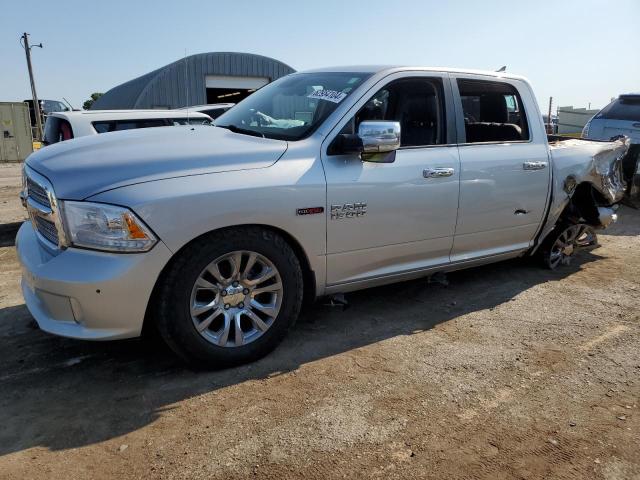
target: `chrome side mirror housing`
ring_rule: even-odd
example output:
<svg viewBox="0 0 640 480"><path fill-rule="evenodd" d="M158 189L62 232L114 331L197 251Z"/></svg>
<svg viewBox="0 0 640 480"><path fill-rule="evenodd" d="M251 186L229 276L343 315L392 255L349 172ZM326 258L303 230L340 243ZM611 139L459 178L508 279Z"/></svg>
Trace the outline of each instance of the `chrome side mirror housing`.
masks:
<svg viewBox="0 0 640 480"><path fill-rule="evenodd" d="M396 150L400 148L401 140L401 132L400 123L395 121L364 121L359 124L358 132L358 136L362 141L362 153L367 154L388 153Z"/></svg>
<svg viewBox="0 0 640 480"><path fill-rule="evenodd" d="M328 155L336 155L357 154L362 161L381 163L393 163L395 160L395 151L400 148L401 142L400 129L400 123L393 121L363 121L359 125L357 134L339 134L330 145L328 149Z"/></svg>

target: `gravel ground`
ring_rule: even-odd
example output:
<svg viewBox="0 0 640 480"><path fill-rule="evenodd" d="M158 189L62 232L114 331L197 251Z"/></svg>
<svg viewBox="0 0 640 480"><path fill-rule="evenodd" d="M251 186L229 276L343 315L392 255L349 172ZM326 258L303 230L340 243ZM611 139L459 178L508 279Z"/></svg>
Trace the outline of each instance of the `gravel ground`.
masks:
<svg viewBox="0 0 640 480"><path fill-rule="evenodd" d="M11 223L21 221L27 217L24 209L21 204L18 196L20 191L21 179L21 172L22 164L16 163L0 163L0 230L3 224Z"/></svg>
<svg viewBox="0 0 640 480"><path fill-rule="evenodd" d="M640 479L640 308L640 212L624 208L618 224L600 236L602 247L581 255L560 272L548 272L526 261L511 261L448 275L449 286L420 280L349 294L351 307L345 311L317 304L305 313L282 346L264 360L243 367L216 372L195 372L185 369L162 347L138 340L107 343L88 343L53 337L38 330L24 306L18 287L19 268L10 236L2 239L0 252L0 479L85 478L186 478L190 479L281 478L586 479Z"/></svg>

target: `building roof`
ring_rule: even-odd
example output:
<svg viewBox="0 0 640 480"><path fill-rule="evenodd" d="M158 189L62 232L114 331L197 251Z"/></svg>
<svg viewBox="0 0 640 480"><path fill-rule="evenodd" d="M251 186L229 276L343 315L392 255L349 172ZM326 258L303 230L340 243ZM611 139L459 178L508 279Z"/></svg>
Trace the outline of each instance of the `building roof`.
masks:
<svg viewBox="0 0 640 480"><path fill-rule="evenodd" d="M92 104L92 109L133 109L159 107L174 108L206 103L206 95L205 76L212 75L267 77L272 80L296 71L289 66L270 57L246 53L222 52L208 52L189 56L117 86L108 91Z"/></svg>

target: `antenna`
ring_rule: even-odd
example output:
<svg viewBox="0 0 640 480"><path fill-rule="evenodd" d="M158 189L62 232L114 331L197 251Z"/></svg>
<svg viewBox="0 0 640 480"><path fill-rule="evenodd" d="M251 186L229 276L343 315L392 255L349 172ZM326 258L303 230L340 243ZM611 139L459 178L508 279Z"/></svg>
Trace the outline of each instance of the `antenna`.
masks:
<svg viewBox="0 0 640 480"><path fill-rule="evenodd" d="M71 109L73 111L77 110L75 109L74 108L70 102L64 97L62 97L63 99Z"/></svg>

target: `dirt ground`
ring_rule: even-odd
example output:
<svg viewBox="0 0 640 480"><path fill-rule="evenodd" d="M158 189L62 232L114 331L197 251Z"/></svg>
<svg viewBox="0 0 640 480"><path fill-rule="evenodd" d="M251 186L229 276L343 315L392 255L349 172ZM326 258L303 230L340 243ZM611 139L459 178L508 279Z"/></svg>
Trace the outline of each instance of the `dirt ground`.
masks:
<svg viewBox="0 0 640 480"><path fill-rule="evenodd" d="M19 293L19 269L11 234L0 238L0 479L87 478L182 478L187 479L282 478L581 479L640 479L640 212L624 208L619 224L600 236L602 247L581 256L559 272L548 272L528 262L512 261L448 275L449 286L421 280L350 294L351 307L345 311L318 304L305 313L282 346L264 360L238 368L208 373L188 371L164 349L138 340L110 343L88 343L53 337L36 329Z"/></svg>
<svg viewBox="0 0 640 480"><path fill-rule="evenodd" d="M0 231L3 229L2 225L10 223L22 221L26 218L26 213L19 200L19 196L21 181L21 172L22 164L14 163L0 163Z"/></svg>

